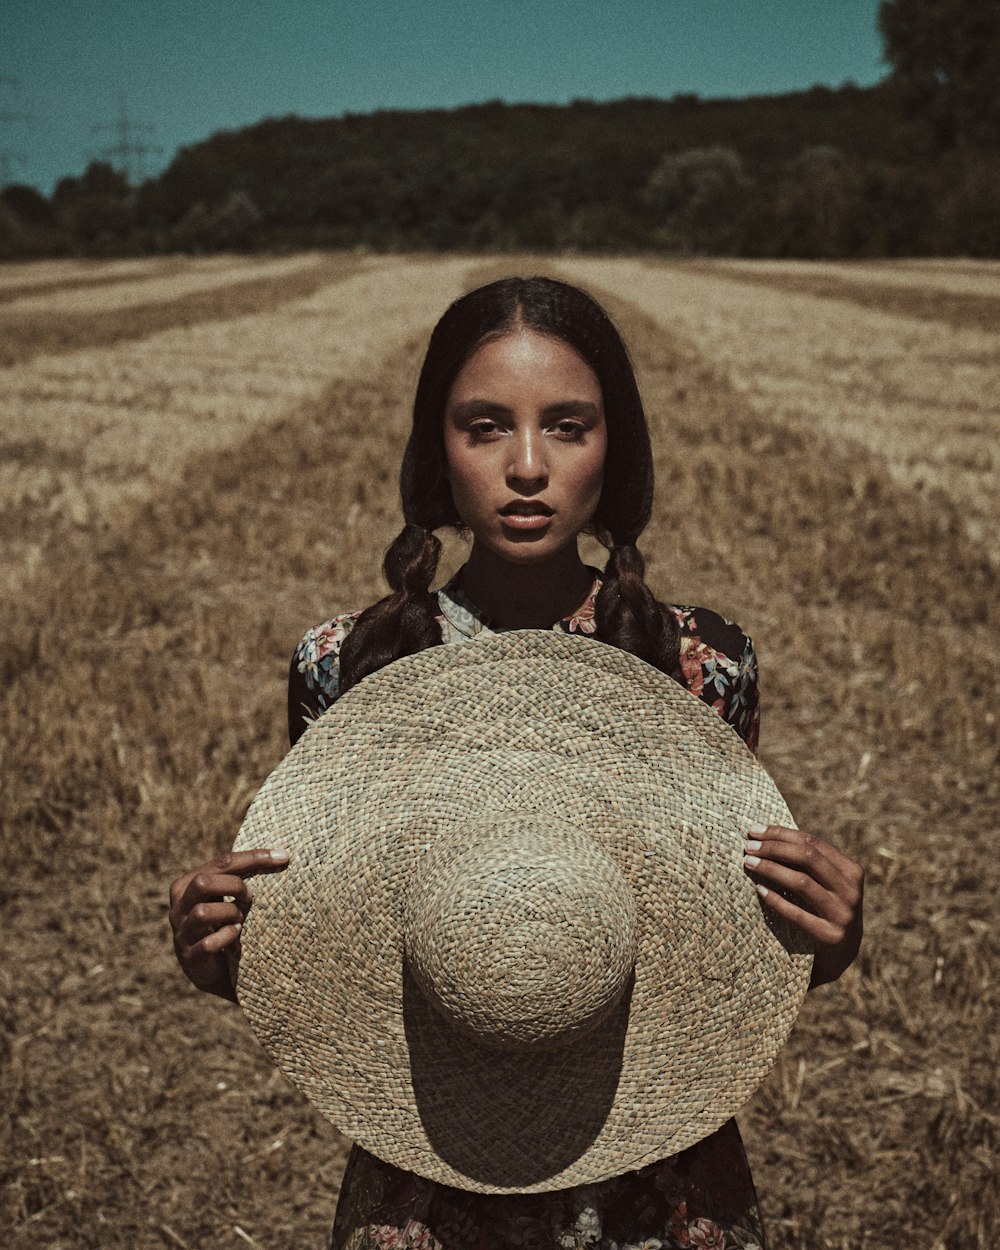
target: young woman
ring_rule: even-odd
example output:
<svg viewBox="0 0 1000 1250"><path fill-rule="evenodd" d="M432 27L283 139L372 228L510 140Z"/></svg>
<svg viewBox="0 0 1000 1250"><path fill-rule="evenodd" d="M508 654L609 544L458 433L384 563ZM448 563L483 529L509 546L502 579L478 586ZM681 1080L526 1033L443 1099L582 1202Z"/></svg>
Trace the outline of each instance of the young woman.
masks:
<svg viewBox="0 0 1000 1250"><path fill-rule="evenodd" d="M637 542L649 518L652 500L652 461L646 420L628 354L609 317L590 296L561 282L510 278L473 291L450 306L433 332L421 373L401 476L404 527L385 554L384 570L393 593L366 610L338 616L307 632L294 654L288 687L291 742L346 689L393 660L430 646L466 642L504 629L545 628L583 633L632 652L670 675L713 708L753 750L759 729L756 661L751 641L738 627L708 609L662 604L646 586ZM535 1195L495 1197L465 1193L394 1168L355 1147L344 1176L333 1247L560 1250L582 1247L764 1247L765 1237L736 1121L730 1123L678 1156L599 1184ZM858 953L862 923L862 869L815 834L771 826L747 830L745 869L753 875L764 903L808 933L816 946L812 985L835 980ZM287 854L264 849L221 857L176 880L170 890L176 957L198 987L235 1001L224 950L236 939L249 897L245 878L285 867ZM440 547L435 531L451 525L472 534L468 561L444 587L432 592ZM610 550L603 572L583 564L577 538L591 533ZM793 892L795 903L770 885Z"/></svg>

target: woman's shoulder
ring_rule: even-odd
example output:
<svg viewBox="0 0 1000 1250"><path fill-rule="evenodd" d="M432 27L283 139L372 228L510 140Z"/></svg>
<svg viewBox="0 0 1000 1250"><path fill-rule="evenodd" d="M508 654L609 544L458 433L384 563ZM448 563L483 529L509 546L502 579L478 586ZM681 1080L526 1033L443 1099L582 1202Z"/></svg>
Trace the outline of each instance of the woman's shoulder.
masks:
<svg viewBox="0 0 1000 1250"><path fill-rule="evenodd" d="M756 751L759 728L759 703L756 656L751 638L733 621L707 608L687 605L667 604L678 623L680 634L680 667L688 691L705 701L736 730L751 749ZM308 629L295 648L290 666L288 707L290 736L294 742L308 724L334 703L339 695L339 660L341 647L360 616L361 610L337 614Z"/></svg>
<svg viewBox="0 0 1000 1250"><path fill-rule="evenodd" d="M288 703L288 715L290 739L295 742L307 725L335 702L339 695L339 661L341 646L361 614L359 610L335 615L308 629L296 646L292 656L289 672Z"/></svg>
<svg viewBox="0 0 1000 1250"><path fill-rule="evenodd" d="M358 610L335 615L308 629L295 648L293 662L309 688L323 688L336 673L339 662L339 655L344 640L352 630L362 611Z"/></svg>
<svg viewBox="0 0 1000 1250"><path fill-rule="evenodd" d="M707 608L688 605L668 604L669 609L677 619L682 639L690 640L688 646L701 645L709 646L719 653L737 657L742 654L750 640L749 635L735 622L719 613Z"/></svg>
<svg viewBox="0 0 1000 1250"><path fill-rule="evenodd" d="M676 617L680 632L680 667L688 690L707 703L732 726L752 750L756 751L759 732L759 701L757 661L752 639L739 625L719 613L703 607L669 604L668 608Z"/></svg>

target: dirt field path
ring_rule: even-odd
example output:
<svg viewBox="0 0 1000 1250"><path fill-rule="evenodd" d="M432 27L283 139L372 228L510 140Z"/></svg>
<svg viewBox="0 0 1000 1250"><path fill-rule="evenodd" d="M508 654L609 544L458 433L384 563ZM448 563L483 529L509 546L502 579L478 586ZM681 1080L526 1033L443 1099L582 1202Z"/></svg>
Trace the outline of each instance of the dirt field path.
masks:
<svg viewBox="0 0 1000 1250"><path fill-rule="evenodd" d="M933 291L947 295L965 295L1000 301L1000 263L991 261L942 263L866 261L849 263L781 260L727 260L711 262L711 267L723 273L803 278L813 281L838 280L849 288L863 284L876 288L893 287L924 292Z"/></svg>
<svg viewBox="0 0 1000 1250"><path fill-rule="evenodd" d="M261 277L280 278L314 265L316 258L307 254L273 260L269 259L249 261L238 257L225 265L182 267L169 266L171 272L144 273L140 270L125 274L123 280L59 288L19 296L4 307L4 315L24 315L41 312L51 315L75 315L101 313L112 307L118 311L167 300L173 300Z"/></svg>
<svg viewBox="0 0 1000 1250"><path fill-rule="evenodd" d="M92 260L74 259L0 264L0 291L6 294L72 283L98 283L105 284L132 277L142 277L169 269L219 271L245 260L231 255L199 258L141 258L113 260Z"/></svg>

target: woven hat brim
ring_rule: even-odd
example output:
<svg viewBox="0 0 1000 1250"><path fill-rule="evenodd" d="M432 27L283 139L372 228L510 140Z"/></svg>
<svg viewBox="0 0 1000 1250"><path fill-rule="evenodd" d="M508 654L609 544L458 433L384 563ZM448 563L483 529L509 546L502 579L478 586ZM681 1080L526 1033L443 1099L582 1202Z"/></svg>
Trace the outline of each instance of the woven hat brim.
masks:
<svg viewBox="0 0 1000 1250"><path fill-rule="evenodd" d="M742 845L749 822L794 824L775 784L733 731L709 707L636 657L598 642L547 631L521 631L409 656L364 680L317 721L273 773L252 805L235 846L283 845L292 853L288 871L255 883L256 899L243 930L237 975L239 1000L265 1050L323 1114L375 1155L444 1184L487 1193L533 1192L598 1181L680 1151L713 1131L745 1104L775 1061L807 988L811 961L806 940L765 911L742 867ZM632 992L595 1031L562 1049L526 1056L504 1053L459 1036L425 1000L405 969L402 920L405 891L438 838L457 838L473 823L518 813L570 823L589 834L634 886L639 912L639 952Z"/></svg>

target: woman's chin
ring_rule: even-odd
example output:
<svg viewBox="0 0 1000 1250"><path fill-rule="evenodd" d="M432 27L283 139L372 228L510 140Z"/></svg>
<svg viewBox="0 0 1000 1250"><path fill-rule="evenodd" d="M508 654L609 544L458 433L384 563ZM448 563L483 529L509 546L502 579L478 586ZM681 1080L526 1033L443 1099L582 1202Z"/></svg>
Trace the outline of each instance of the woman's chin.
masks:
<svg viewBox="0 0 1000 1250"><path fill-rule="evenodd" d="M540 566L550 563L559 564L569 559L578 558L576 533L567 534L550 526L543 528L525 529L503 526L486 534L471 532L473 549L478 551L480 557L487 555L516 567Z"/></svg>
<svg viewBox="0 0 1000 1250"><path fill-rule="evenodd" d="M494 552L510 564L524 566L535 566L565 561L568 550L576 554L576 542L557 544L551 541L545 541L544 536L523 535L499 544L493 548Z"/></svg>

